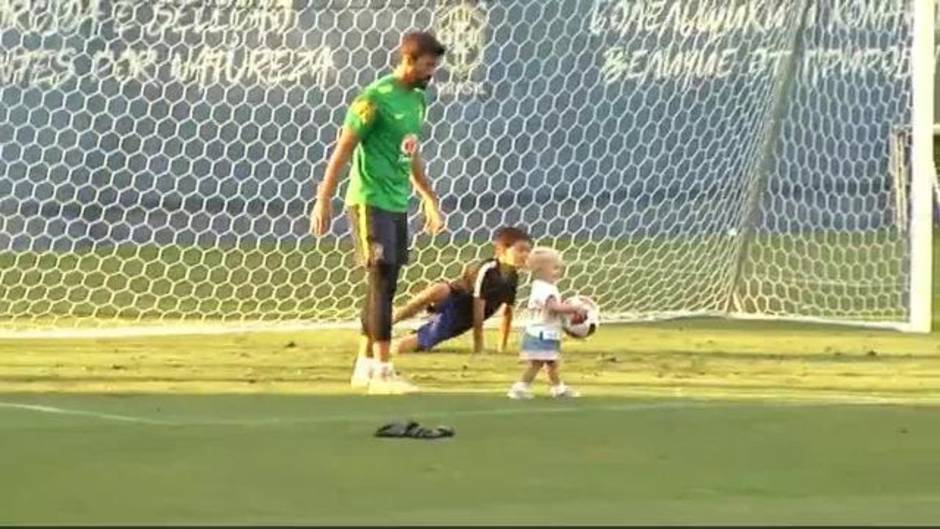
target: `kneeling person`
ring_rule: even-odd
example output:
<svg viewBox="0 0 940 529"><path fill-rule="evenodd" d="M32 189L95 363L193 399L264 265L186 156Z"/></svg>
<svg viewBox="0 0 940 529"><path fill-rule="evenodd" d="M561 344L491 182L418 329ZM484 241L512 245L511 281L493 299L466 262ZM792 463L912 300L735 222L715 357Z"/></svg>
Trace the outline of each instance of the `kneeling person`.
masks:
<svg viewBox="0 0 940 529"><path fill-rule="evenodd" d="M499 228L494 237L494 257L467 266L461 278L450 283L441 282L428 287L395 313L393 319L396 323L412 317L422 310L429 310L434 316L414 333L396 340L392 343L392 354L400 354L417 350L428 351L438 344L473 329L474 352L479 353L484 351L483 322L502 308L502 321L499 351L505 350L511 329L513 308L516 298L519 270L525 267L533 243L525 231L512 227Z"/></svg>

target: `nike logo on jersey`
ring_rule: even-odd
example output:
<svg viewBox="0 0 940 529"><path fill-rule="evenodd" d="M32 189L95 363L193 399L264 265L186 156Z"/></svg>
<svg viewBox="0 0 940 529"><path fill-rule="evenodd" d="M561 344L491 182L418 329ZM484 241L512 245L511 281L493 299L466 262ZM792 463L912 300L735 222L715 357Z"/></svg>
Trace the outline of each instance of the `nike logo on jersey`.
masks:
<svg viewBox="0 0 940 529"><path fill-rule="evenodd" d="M405 116L405 114L401 113L403 114L396 114L394 115L395 119L400 120L404 118Z"/></svg>

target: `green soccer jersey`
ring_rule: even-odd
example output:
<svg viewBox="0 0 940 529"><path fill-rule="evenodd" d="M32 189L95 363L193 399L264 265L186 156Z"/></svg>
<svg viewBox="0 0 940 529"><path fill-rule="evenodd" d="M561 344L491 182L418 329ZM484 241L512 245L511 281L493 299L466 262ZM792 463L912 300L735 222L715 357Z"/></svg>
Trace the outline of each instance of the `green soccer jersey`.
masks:
<svg viewBox="0 0 940 529"><path fill-rule="evenodd" d="M411 192L410 177L412 158L418 150L418 137L424 117L426 104L423 89L408 89L391 74L372 83L354 100L346 114L344 125L356 133L360 140L353 154L351 179L346 195L346 205L368 205L394 212L407 212Z"/></svg>

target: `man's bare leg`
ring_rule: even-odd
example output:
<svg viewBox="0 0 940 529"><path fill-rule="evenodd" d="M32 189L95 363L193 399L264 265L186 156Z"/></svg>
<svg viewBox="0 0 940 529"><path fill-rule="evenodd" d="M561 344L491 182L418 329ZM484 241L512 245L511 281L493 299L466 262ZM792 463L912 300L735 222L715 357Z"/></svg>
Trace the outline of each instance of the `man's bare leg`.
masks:
<svg viewBox="0 0 940 529"><path fill-rule="evenodd" d="M390 341L380 341L374 343L374 357L376 361L382 363L386 363L390 362L391 358L390 349Z"/></svg>
<svg viewBox="0 0 940 529"><path fill-rule="evenodd" d="M395 310L393 313L393 324L412 318L432 304L441 303L450 293L450 285L444 282L439 283L435 283L426 288L410 300L405 306Z"/></svg>

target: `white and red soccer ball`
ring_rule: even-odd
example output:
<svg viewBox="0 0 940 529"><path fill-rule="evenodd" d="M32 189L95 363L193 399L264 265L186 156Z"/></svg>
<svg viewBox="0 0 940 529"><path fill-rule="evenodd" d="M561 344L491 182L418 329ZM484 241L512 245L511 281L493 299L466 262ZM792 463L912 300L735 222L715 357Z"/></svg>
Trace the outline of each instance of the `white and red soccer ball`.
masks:
<svg viewBox="0 0 940 529"><path fill-rule="evenodd" d="M600 323L600 315L598 305L592 300L585 296L577 295L566 300L567 304L582 308L586 311L586 315L582 317L574 314L562 317L562 327L565 333L573 338L584 339L595 333Z"/></svg>

